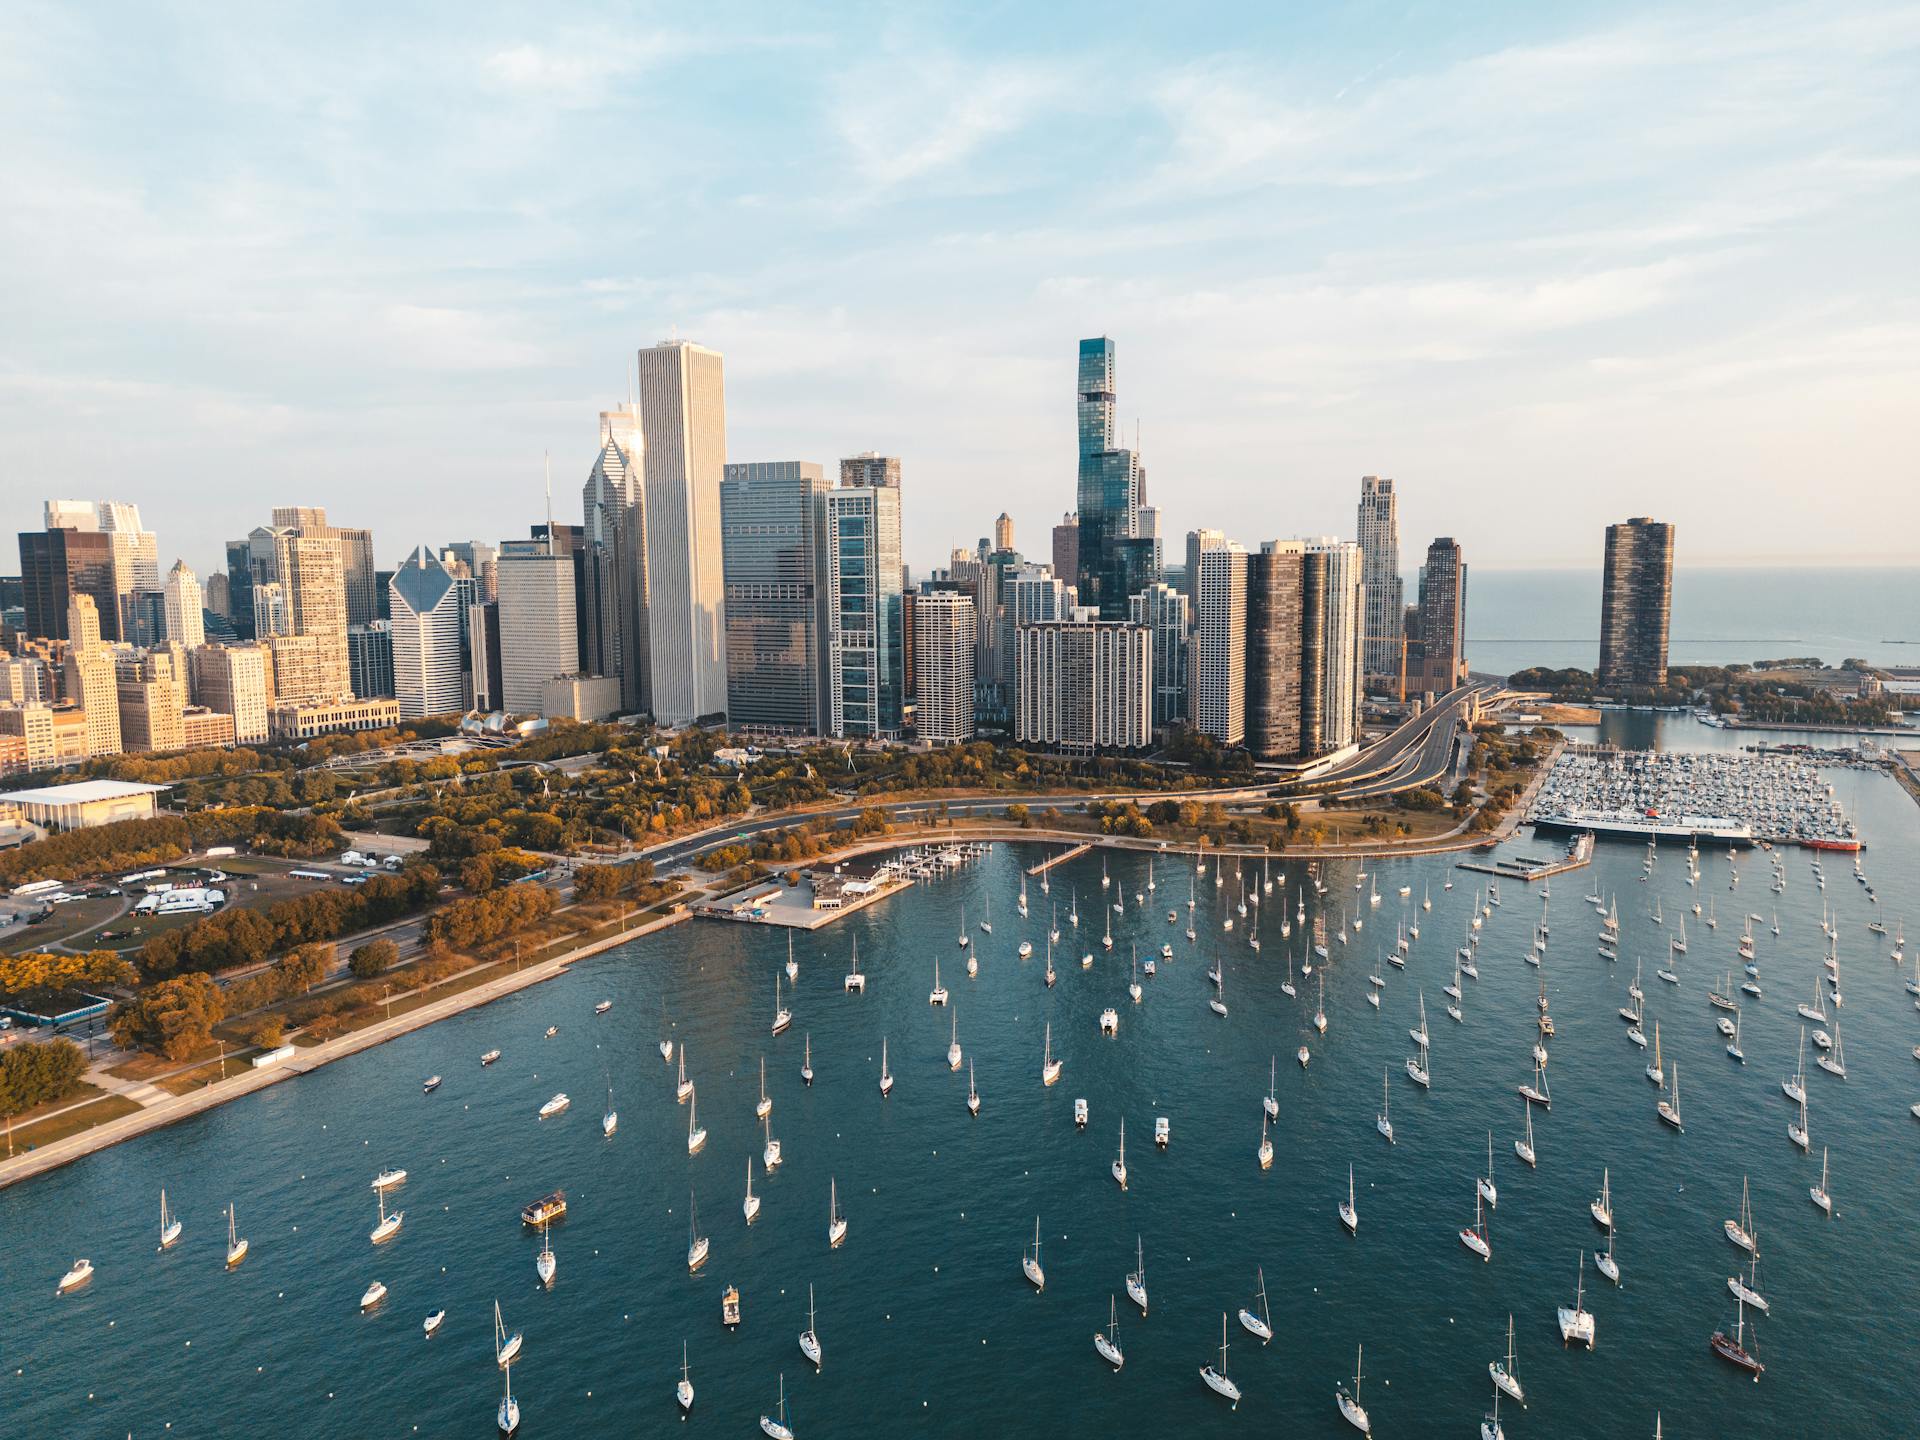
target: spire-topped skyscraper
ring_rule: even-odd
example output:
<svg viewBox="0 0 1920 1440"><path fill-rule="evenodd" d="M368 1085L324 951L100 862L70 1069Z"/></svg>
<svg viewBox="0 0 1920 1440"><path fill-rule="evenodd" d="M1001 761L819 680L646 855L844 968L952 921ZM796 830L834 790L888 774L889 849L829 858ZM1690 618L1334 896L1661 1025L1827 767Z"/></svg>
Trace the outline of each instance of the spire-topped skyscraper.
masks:
<svg viewBox="0 0 1920 1440"><path fill-rule="evenodd" d="M1082 339L1079 346L1077 422L1078 442L1078 588L1081 605L1096 606L1104 619L1126 619L1130 596L1157 580L1156 541L1141 532L1140 508L1143 503L1143 473L1135 451L1116 447L1115 345L1108 337Z"/></svg>

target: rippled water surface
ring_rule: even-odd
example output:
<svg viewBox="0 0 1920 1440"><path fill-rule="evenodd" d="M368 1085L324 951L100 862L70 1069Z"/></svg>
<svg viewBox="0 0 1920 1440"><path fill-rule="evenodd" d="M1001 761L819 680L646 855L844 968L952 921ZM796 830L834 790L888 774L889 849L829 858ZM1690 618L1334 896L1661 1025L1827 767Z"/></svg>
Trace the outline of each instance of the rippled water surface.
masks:
<svg viewBox="0 0 1920 1440"><path fill-rule="evenodd" d="M0 1194L0 1401L20 1434L490 1435L500 1381L489 1350L493 1300L527 1341L513 1377L527 1436L649 1434L676 1423L673 1390L685 1339L698 1398L684 1434L751 1434L783 1377L798 1434L995 1434L1344 1433L1332 1395L1366 1343L1365 1399L1379 1434L1473 1434L1512 1313L1529 1408L1502 1407L1509 1436L1649 1435L1659 1407L1669 1436L1907 1433L1920 1409L1914 1321L1920 1018L1869 918L1915 920L1920 810L1885 777L1836 769L1831 777L1864 826L1877 907L1836 855L1822 896L1805 852L1786 851L1787 890L1771 895L1764 857L1709 853L1696 891L1675 848L1643 884L1640 846L1603 844L1596 867L1555 881L1549 906L1553 1110L1536 1114L1537 1171L1516 1161L1539 974L1521 961L1544 902L1516 881L1486 924L1459 1025L1442 997L1481 878L1441 860L1381 864L1377 909L1347 862L1325 872L1330 923L1364 916L1326 970L1327 1035L1310 1028L1318 977L1282 994L1303 869L1275 869L1255 954L1226 888L1198 876L1197 946L1183 938L1191 863L1124 857L1108 862L1127 905L1104 952L1098 854L1030 882L1031 920L1015 913L1021 868L1043 852L1017 848L795 942L801 970L788 1034L767 1034L784 935L702 921L656 935L545 984ZM1791 1146L1782 1091L1819 966L1822 899L1840 914L1846 1082L1808 1066L1814 1154ZM1768 1368L1758 1387L1708 1353L1708 1333L1734 1318L1721 1220L1737 1212L1742 1176L1750 1176L1772 1311L1755 1343ZM1665 1130L1618 1010L1638 959L1668 1066L1679 1067L1685 1135ZM1755 911L1764 995L1744 1012L1744 1068L1727 1058L1704 994L1729 968L1746 911ZM1264 1349L1234 1322L1227 1368L1246 1393L1237 1414L1198 1383L1228 1313L1250 1302L1263 1266L1276 1338ZM555 1233L559 1283L543 1293L518 1206L559 1185L573 1206ZM1499 1198L1485 1265L1460 1245L1491 1130ZM984 1101L976 1120L945 1057L951 1015L926 1003L937 958ZM665 1027L687 1050L708 1144L686 1155L687 1114L656 1048ZM1583 1252L1598 1349L1565 1353L1554 1326ZM1586 1209L1609 1169L1625 1285L1615 1291L1590 1263L1601 1236ZM375 1251L371 1176L387 1164L407 1167L402 1236ZM787 1164L766 1177L754 1107L762 1055ZM1422 991L1433 1038L1429 1094L1403 1075ZM1278 1057L1277 1160L1264 1174L1255 1159L1271 1057ZM1621 963L1596 958L1593 884L1622 914ZM1115 1294L1126 1367L1112 1374L1090 1344ZM990 899L993 933L971 932L983 964L971 981L955 939L961 902L976 925ZM1678 990L1652 978L1683 912L1690 942ZM224 1274L222 1206L232 1199L253 1254ZM826 1365L816 1376L797 1350L812 1284ZM161 1186L188 1226L181 1246L154 1252ZM713 1256L697 1276L684 1265L691 1192ZM79 1253L99 1268L86 1292L55 1300L54 1281ZM1176 950L1130 1004L1127 955ZM1034 1294L1019 1266L1039 1214L1047 1288ZM1833 1219L1808 1202L1823 1145L1832 1149ZM1125 1298L1139 1236L1153 1311L1143 1320ZM1359 1176L1359 1237L1336 1221L1350 1162ZM1422 925L1405 971L1384 963L1401 919ZM830 1178L851 1223L844 1248L826 1246ZM1049 908L1062 928L1054 990L1041 981ZM718 1300L728 1282L743 1290L744 1325L723 1331ZM841 990L854 938L871 979L864 997ZM1228 1018L1210 1013L1205 968L1223 960ZM1061 1083L1040 1085L1043 1025L1051 1021ZM750 1159L764 1210L749 1230L740 1209ZM1398 1145L1374 1132L1384 1067ZM1124 1116L1130 1189L1108 1175ZM621 1119L612 1141L597 1124L609 1082ZM876 1088L883 1036L897 1083L888 1100ZM369 1315L356 1302L375 1277L392 1293ZM545 1123L534 1111L560 1089L576 1103ZM1668 731L1679 743L1730 743L1690 725ZM1371 971L1388 981L1378 1013L1364 1003ZM446 1328L424 1340L420 1318L444 1305ZM1167 1151L1150 1142L1157 1115L1172 1121ZM1117 1038L1097 1033L1106 1006L1121 1012ZM1712 899L1717 933L1686 912ZM817 1084L798 1075L809 1035Z"/></svg>

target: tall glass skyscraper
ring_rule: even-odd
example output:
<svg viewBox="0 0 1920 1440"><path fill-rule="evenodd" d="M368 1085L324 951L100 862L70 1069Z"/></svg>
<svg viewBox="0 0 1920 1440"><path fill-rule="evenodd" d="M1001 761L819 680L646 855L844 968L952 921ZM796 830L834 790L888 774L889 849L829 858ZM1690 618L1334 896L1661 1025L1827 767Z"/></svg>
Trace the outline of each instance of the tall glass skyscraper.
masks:
<svg viewBox="0 0 1920 1440"><path fill-rule="evenodd" d="M727 708L730 722L800 732L825 733L827 684L821 639L824 584L820 583L824 554L818 540L828 486L821 466L811 462L728 463L720 490L728 675Z"/></svg>
<svg viewBox="0 0 1920 1440"><path fill-rule="evenodd" d="M1357 535L1362 555L1362 578L1364 597L1363 672L1368 676L1397 676L1401 670L1400 655L1404 635L1403 582L1400 576L1396 497L1392 478L1363 476L1357 519Z"/></svg>
<svg viewBox="0 0 1920 1440"><path fill-rule="evenodd" d="M1116 447L1115 346L1109 338L1099 337L1080 341L1078 369L1078 594L1081 605L1097 607L1104 619L1125 619L1130 597L1157 579L1154 541L1140 536L1138 511L1143 501L1141 471L1134 451Z"/></svg>
<svg viewBox="0 0 1920 1440"><path fill-rule="evenodd" d="M904 645L902 631L901 492L897 486L840 486L824 492L819 542L823 548L827 597L827 639L831 733L837 736L897 737L903 730Z"/></svg>

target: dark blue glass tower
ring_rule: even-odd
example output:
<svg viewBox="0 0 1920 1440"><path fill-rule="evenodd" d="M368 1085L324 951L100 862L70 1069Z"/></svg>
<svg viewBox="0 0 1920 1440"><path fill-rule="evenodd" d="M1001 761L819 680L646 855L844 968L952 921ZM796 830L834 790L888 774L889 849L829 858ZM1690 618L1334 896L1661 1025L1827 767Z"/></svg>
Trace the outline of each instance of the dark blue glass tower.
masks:
<svg viewBox="0 0 1920 1440"><path fill-rule="evenodd" d="M1080 341L1078 369L1078 463L1079 571L1076 580L1080 605L1098 607L1102 618L1126 619L1129 595L1152 581L1151 543L1138 540L1137 527L1141 478L1137 458L1132 451L1115 447L1115 346L1109 338L1099 337Z"/></svg>

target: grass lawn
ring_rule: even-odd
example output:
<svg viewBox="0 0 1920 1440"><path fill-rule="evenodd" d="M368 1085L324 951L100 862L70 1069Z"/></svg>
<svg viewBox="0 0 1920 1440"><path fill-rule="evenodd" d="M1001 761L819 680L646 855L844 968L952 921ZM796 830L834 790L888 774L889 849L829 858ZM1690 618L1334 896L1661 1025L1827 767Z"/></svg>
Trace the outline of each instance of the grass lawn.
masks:
<svg viewBox="0 0 1920 1440"><path fill-rule="evenodd" d="M15 1151L49 1143L83 1132L99 1124L136 1112L141 1108L138 1103L119 1095L104 1095L55 1118L25 1125L15 1124L13 1128L13 1144Z"/></svg>
<svg viewBox="0 0 1920 1440"><path fill-rule="evenodd" d="M190 1070L152 1081L159 1087L174 1095L179 1095L203 1088L207 1082L223 1077L223 1063L216 1055L215 1059L199 1065ZM247 1071L249 1058L261 1052L256 1046L238 1046L228 1048L224 1064L224 1075L228 1078Z"/></svg>
<svg viewBox="0 0 1920 1440"><path fill-rule="evenodd" d="M13 954L44 950L63 942L80 931L102 923L114 915L123 902L112 898L78 900L54 907L47 920L31 925L21 921L0 931L0 952ZM90 937L84 944L93 949L94 942Z"/></svg>

